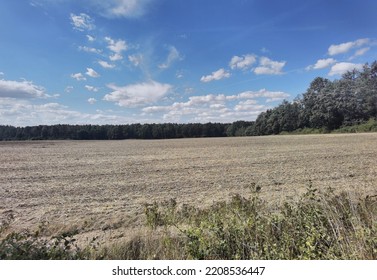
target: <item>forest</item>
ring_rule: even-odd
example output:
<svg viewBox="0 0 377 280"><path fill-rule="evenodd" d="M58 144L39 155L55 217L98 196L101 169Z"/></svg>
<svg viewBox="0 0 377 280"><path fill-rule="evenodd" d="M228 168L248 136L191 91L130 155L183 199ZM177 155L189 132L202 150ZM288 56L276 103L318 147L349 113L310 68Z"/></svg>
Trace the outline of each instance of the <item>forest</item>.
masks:
<svg viewBox="0 0 377 280"><path fill-rule="evenodd" d="M179 124L175 123L153 124L98 125L69 125L65 124L18 127L6 125L0 125L0 140L61 140L65 139L82 140L151 139L161 139L207 137L248 136L256 136L286 133L298 133L306 131L323 132L329 132L340 129L364 124L368 122L377 127L377 60L370 64L365 64L362 70L355 70L345 73L340 79L332 81L322 77L318 77L313 80L306 91L297 97L291 102L284 100L281 104L258 115L256 121L238 121L231 123L197 123Z"/></svg>

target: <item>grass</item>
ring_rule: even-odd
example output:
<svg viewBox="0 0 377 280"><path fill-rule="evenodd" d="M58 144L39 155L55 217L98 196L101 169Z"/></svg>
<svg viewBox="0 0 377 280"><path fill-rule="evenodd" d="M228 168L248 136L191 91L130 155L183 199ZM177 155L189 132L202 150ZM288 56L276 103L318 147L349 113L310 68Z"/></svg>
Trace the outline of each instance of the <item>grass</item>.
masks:
<svg viewBox="0 0 377 280"><path fill-rule="evenodd" d="M43 230L35 233L26 232L20 233L6 233L11 220L4 222L1 227L0 259L228 259L353 259L377 259L377 195L353 197L347 192L336 193L331 189L321 192L314 188L310 182L305 193L294 201L286 201L273 207L259 196L260 188L252 183L250 196L233 195L229 200L217 202L208 207L201 209L185 204L179 206L174 198L161 203L156 202L144 205L145 222L149 229L126 242L101 247L91 244L83 248L76 245L74 236L78 232L64 233L47 240L42 237Z"/></svg>

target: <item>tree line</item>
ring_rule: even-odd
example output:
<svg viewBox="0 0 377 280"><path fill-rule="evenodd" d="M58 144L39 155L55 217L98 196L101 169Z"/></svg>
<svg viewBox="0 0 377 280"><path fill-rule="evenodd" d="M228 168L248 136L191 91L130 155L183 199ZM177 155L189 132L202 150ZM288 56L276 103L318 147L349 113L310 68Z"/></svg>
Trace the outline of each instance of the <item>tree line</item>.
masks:
<svg viewBox="0 0 377 280"><path fill-rule="evenodd" d="M343 75L341 79L333 81L324 78L318 77L313 80L305 93L298 97L292 102L283 101L279 106L262 113L258 116L254 124L245 130L245 135L263 135L278 134L282 132L290 132L305 129L319 129L326 132L330 132L341 127L357 125L364 123L371 119L377 120L377 63L375 60L371 65L365 64L362 70L357 70L349 71Z"/></svg>
<svg viewBox="0 0 377 280"><path fill-rule="evenodd" d="M0 126L0 139L7 140L62 140L66 139L81 140L110 140L133 139L161 139L184 138L207 137L223 137L227 136L226 129L229 124L217 123L210 123L202 124L198 123L188 124L164 123L166 124L138 124L116 125L68 125L64 124L52 125L45 125L21 127L5 126Z"/></svg>
<svg viewBox="0 0 377 280"><path fill-rule="evenodd" d="M318 77L313 80L306 92L296 98L291 102L284 100L281 104L258 115L256 121L238 121L231 123L202 123L179 124L174 123L156 124L99 125L45 125L21 127L7 126L0 126L0 140L29 140L62 139L92 140L135 139L158 139L181 138L209 137L244 136L253 136L279 134L283 132L301 131L305 129L316 129L327 132L344 127L356 125L364 123L371 119L377 121L377 60L370 65L366 63L362 70L349 71L343 75L341 79L332 81L322 77Z"/></svg>

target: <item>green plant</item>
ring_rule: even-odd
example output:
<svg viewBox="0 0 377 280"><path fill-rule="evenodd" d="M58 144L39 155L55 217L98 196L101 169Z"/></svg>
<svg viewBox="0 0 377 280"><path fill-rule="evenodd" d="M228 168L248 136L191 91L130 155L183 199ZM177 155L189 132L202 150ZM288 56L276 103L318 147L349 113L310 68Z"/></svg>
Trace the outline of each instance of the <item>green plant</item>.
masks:
<svg viewBox="0 0 377 280"><path fill-rule="evenodd" d="M50 239L39 237L39 232L31 233L27 230L20 232L13 232L7 235L0 243L0 259L23 260L53 259L56 260L81 259L85 257L80 248L75 244L76 240L71 235L63 234L53 237Z"/></svg>
<svg viewBox="0 0 377 280"><path fill-rule="evenodd" d="M181 255L194 259L376 259L377 245L377 203L374 196L368 196L357 200L353 199L345 192L337 194L331 189L322 192L316 189L310 181L306 192L295 202L286 202L273 211L267 207L267 203L260 198L258 193L260 189L253 185L250 197L246 198L239 195L234 195L229 202L218 202L205 209L199 209L186 206L180 208L155 205L149 219L160 222L153 224L153 231L157 230L159 226L163 225L165 229L161 238L170 238L170 248L174 250L176 246L171 246L171 242L179 242L185 246L178 247L185 250ZM179 230L176 238L171 240L172 232L174 228Z"/></svg>
<svg viewBox="0 0 377 280"><path fill-rule="evenodd" d="M0 228L0 259L377 259L377 194L355 197L345 192L336 193L332 188L320 192L310 181L305 192L296 201L287 201L273 207L259 196L261 188L252 183L250 187L251 194L247 197L236 194L226 201L215 202L209 207L203 209L184 204L180 207L174 198L158 203L145 204L146 223L149 229L126 242L121 242L107 246L100 246L95 237L88 245L81 248L77 245L74 236L79 233L77 227L53 237L47 238L46 225L42 224L36 232L32 233L28 231L14 232L7 234L12 217L3 222Z"/></svg>

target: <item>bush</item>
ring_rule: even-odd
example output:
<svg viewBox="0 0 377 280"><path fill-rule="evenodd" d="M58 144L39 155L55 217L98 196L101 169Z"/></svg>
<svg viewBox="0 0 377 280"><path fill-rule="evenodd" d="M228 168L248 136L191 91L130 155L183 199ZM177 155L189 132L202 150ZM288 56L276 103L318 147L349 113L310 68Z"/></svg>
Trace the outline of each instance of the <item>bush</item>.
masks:
<svg viewBox="0 0 377 280"><path fill-rule="evenodd" d="M351 133L370 132L377 132L377 120L373 118L371 118L366 122L359 124L348 126L344 126L338 129L333 131L335 133Z"/></svg>
<svg viewBox="0 0 377 280"><path fill-rule="evenodd" d="M22 232L14 232L7 235L0 243L0 259L7 260L72 260L85 258L83 251L75 244L75 239L71 236L66 234L62 234L58 236L47 239L39 237L38 232L32 233L26 230Z"/></svg>

